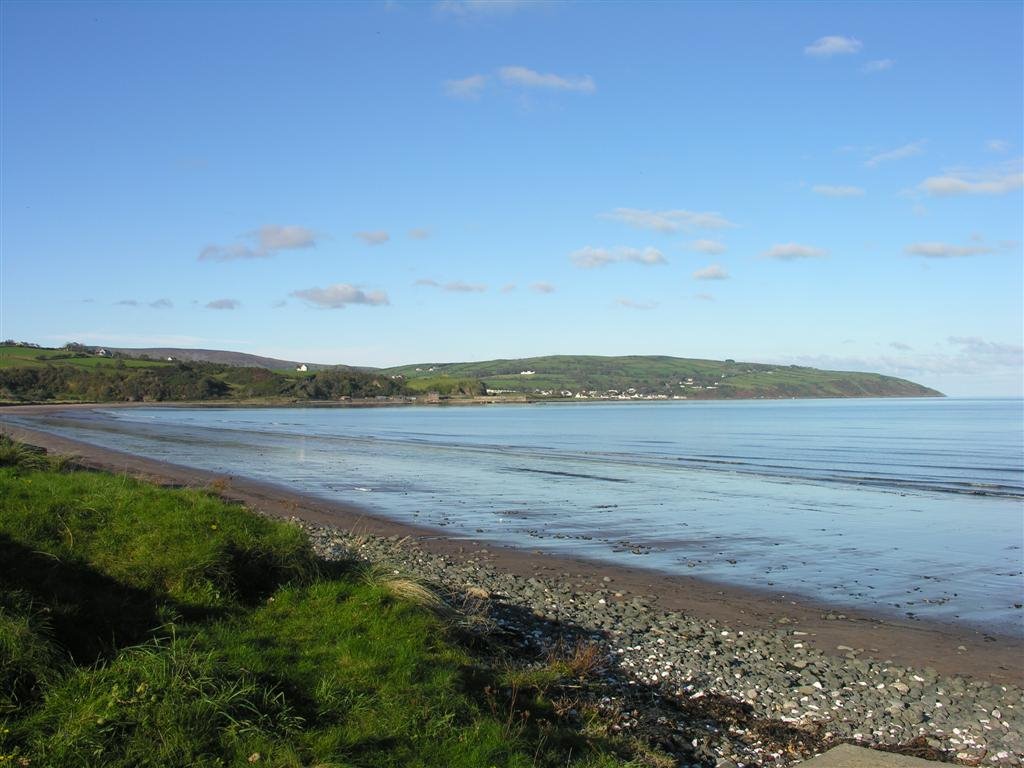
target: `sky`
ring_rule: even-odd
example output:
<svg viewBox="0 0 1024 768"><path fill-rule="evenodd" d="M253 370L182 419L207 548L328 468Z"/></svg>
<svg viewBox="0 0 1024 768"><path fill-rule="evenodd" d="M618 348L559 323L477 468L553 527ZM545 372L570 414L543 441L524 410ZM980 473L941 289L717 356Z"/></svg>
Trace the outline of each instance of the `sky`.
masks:
<svg viewBox="0 0 1024 768"><path fill-rule="evenodd" d="M54 347L70 341L119 347L170 346L228 349L307 362L378 366L559 354L651 354L792 364L896 374L962 397L1024 395L1024 276L1023 271L1024 3L808 3L596 3L526 2L346 3L30 3L5 0L0 7L0 336Z"/></svg>

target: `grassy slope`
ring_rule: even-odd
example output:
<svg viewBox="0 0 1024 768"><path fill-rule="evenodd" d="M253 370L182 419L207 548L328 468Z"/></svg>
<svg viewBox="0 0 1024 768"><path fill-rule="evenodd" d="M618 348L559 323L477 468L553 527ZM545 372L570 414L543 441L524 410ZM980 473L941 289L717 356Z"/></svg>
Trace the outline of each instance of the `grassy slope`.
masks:
<svg viewBox="0 0 1024 768"><path fill-rule="evenodd" d="M0 368L31 367L39 367L47 365L67 365L88 369L107 365L112 366L116 363L113 359L85 353L72 353L58 349L40 348L0 345ZM130 368L162 367L169 364L165 362L145 360L125 360L124 364Z"/></svg>
<svg viewBox="0 0 1024 768"><path fill-rule="evenodd" d="M867 373L826 371L811 368L653 356L598 357L594 356L551 356L545 357L448 364L421 364L384 369L382 373L404 375L411 383L419 378L443 376L483 379L488 388L532 392L536 389L620 391L633 387L643 392L700 397L756 397L917 396L938 395L935 391L902 379ZM717 390L697 390L682 384L688 378L702 386L718 386ZM522 376L521 371L535 371L534 375Z"/></svg>
<svg viewBox="0 0 1024 768"><path fill-rule="evenodd" d="M618 753L627 747L561 724L540 692L529 701L533 719L501 702L510 677L458 644L451 625L434 612L399 595L394 579L350 564L339 566L316 561L299 529L258 517L202 491L165 489L103 473L63 471L51 461L4 440L0 445L0 765L65 766L433 766L622 765Z"/></svg>
<svg viewBox="0 0 1024 768"><path fill-rule="evenodd" d="M411 393L437 391L444 395L477 394L474 382L483 381L486 388L525 393L541 390L562 391L595 390L603 394L612 388L621 392L634 387L642 393L715 399L746 398L906 396L939 396L938 392L906 380L872 373L829 371L803 367L652 356L601 357L595 356L553 356L463 363L409 365L372 371L381 376L401 375ZM273 398L278 395L281 381L306 379L310 374L249 368L225 367L213 376L231 388L227 399ZM64 364L89 370L119 364L112 359L95 356L74 357L61 350L0 346L0 369ZM129 368L165 366L170 363L129 359L122 362ZM689 378L702 389L683 383ZM529 376L520 375L525 369L536 372Z"/></svg>

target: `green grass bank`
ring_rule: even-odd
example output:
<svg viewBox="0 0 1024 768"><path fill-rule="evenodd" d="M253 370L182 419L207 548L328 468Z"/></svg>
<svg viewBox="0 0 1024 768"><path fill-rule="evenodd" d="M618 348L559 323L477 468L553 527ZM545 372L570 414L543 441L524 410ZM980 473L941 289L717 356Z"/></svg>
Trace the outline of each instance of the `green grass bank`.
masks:
<svg viewBox="0 0 1024 768"><path fill-rule="evenodd" d="M559 684L585 672L579 658L524 665L507 656L482 633L465 631L466 618L446 608L425 586L356 562L329 564L316 558L300 528L258 516L207 491L162 488L118 475L76 470L73 465L0 437L0 766L522 766L662 765L662 759L635 742L608 736L595 715L564 717Z"/></svg>

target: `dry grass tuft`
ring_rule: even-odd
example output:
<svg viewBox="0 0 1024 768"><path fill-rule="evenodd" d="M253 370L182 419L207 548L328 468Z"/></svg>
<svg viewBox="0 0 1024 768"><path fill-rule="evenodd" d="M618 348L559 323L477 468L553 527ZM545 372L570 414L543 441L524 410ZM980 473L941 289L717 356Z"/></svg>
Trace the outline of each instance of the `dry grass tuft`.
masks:
<svg viewBox="0 0 1024 768"><path fill-rule="evenodd" d="M600 645L594 642L578 639L574 645L568 647L561 641L551 648L548 654L548 665L563 668L567 675L580 679L587 679L604 670L606 666L606 659L605 654Z"/></svg>
<svg viewBox="0 0 1024 768"><path fill-rule="evenodd" d="M373 564L363 568L362 578L364 582L381 588L388 592L392 597L418 605L440 614L447 613L450 609L440 595L428 584L424 580L402 575L381 565Z"/></svg>

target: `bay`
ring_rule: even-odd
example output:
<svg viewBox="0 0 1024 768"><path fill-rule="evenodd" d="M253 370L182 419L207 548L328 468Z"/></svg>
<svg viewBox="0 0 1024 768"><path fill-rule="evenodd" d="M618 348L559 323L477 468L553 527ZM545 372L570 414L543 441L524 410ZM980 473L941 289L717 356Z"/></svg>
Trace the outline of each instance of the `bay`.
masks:
<svg viewBox="0 0 1024 768"><path fill-rule="evenodd" d="M191 408L165 407L71 411L40 417L3 417L85 441L183 465L273 482L307 493L362 506L368 513L439 528L450 536L494 541L797 595L880 613L955 622L1024 636L1024 400L902 399L507 405L469 407L323 408Z"/></svg>

